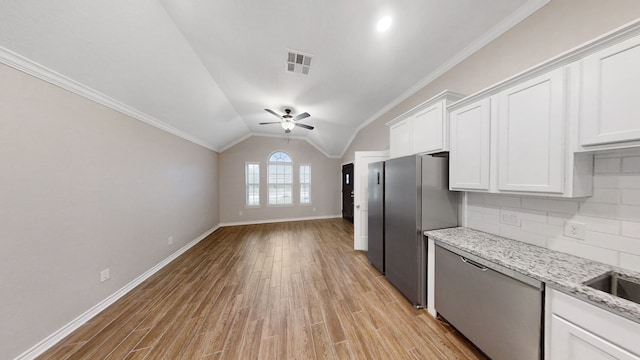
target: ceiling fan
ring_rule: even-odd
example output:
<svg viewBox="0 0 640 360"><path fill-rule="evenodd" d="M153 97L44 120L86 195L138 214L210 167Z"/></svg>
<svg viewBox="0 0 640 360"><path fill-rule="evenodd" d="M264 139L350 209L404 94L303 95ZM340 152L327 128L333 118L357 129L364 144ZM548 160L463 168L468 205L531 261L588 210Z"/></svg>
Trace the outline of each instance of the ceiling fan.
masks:
<svg viewBox="0 0 640 360"><path fill-rule="evenodd" d="M280 115L270 109L263 109L272 114L280 119L280 121L268 122L263 122L259 123L260 125L273 124L280 124L286 133L290 133L292 129L296 126L304 128L313 131L314 127L310 125L299 123L297 121L310 117L309 113L305 112L295 116L291 115L291 109L284 109L286 114Z"/></svg>

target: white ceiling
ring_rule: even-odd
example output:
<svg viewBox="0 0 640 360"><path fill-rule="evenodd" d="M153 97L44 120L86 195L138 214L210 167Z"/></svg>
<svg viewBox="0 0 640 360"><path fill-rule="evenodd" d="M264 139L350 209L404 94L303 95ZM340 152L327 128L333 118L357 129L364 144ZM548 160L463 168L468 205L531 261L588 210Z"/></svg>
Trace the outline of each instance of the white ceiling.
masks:
<svg viewBox="0 0 640 360"><path fill-rule="evenodd" d="M425 84L430 78L499 34L545 3L545 0L349 0L161 0L117 1L95 0L19 1L0 1L0 57L0 61L29 68L31 73L46 72L58 84L215 150L220 151L251 134L286 135L277 124L261 126L256 123L278 120L262 109L270 108L279 112L292 106L296 113L309 112L312 116L302 122L316 127L311 131L296 127L290 136L304 137L329 156L341 157L357 130ZM286 72L287 48L313 55L309 77ZM375 29L376 22L383 14L392 16L393 22L389 31L379 34Z"/></svg>

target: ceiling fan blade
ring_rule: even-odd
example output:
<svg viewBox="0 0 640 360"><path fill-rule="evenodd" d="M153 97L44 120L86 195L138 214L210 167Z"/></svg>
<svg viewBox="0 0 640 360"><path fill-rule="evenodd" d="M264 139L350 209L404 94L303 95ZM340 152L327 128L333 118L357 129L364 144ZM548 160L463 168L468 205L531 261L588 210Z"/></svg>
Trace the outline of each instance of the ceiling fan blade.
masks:
<svg viewBox="0 0 640 360"><path fill-rule="evenodd" d="M260 122L259 125L274 124L278 124L282 122Z"/></svg>
<svg viewBox="0 0 640 360"><path fill-rule="evenodd" d="M298 121L311 116L310 115L310 114L306 112L303 113L298 115L293 118L293 121Z"/></svg>
<svg viewBox="0 0 640 360"><path fill-rule="evenodd" d="M266 111L272 114L280 119L282 119L282 116L273 111L274 110L268 109L263 109Z"/></svg>
<svg viewBox="0 0 640 360"><path fill-rule="evenodd" d="M306 124L296 123L293 125L300 127L310 130L313 130L314 128L315 127Z"/></svg>

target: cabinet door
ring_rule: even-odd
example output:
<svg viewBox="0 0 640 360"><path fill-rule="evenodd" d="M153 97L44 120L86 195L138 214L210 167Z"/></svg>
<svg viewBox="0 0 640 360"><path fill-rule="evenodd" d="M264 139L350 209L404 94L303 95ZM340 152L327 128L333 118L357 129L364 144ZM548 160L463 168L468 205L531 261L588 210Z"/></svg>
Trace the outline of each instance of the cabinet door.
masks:
<svg viewBox="0 0 640 360"><path fill-rule="evenodd" d="M585 359L594 360L609 360L613 359L628 360L640 360L639 357L624 349L554 314L551 317L551 331L552 335L551 339L550 356L551 360L581 360Z"/></svg>
<svg viewBox="0 0 640 360"><path fill-rule="evenodd" d="M450 187L454 189L489 190L490 160L490 128L491 124L490 109L490 97L451 112L450 117Z"/></svg>
<svg viewBox="0 0 640 360"><path fill-rule="evenodd" d="M565 70L561 68L539 77L518 85L499 94L498 107L498 190L555 193L563 192L564 167L565 101Z"/></svg>
<svg viewBox="0 0 640 360"><path fill-rule="evenodd" d="M411 118L411 132L413 149L413 153L421 153L442 151L445 150L444 138L445 132L443 106L443 102L440 102L430 107L420 111Z"/></svg>
<svg viewBox="0 0 640 360"><path fill-rule="evenodd" d="M581 103L580 141L581 145L593 145L620 142L640 139L640 102L638 98L640 91L640 37L636 37L587 57L583 61L582 94Z"/></svg>
<svg viewBox="0 0 640 360"><path fill-rule="evenodd" d="M394 158L411 154L411 135L410 128L408 119L401 122L391 126L389 131L390 135L390 157Z"/></svg>

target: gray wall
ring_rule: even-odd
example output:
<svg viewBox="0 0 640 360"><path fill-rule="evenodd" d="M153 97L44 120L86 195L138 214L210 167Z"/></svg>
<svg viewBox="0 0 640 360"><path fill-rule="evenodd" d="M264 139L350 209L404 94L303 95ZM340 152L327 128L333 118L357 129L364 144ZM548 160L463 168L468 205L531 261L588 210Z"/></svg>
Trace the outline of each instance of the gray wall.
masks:
<svg viewBox="0 0 640 360"><path fill-rule="evenodd" d="M0 240L2 247L0 258L0 360L13 358L47 337L182 247L219 223L218 204L218 154L8 67L0 65ZM111 280L99 283L99 271L108 267L111 271ZM168 236L174 236L175 244L168 246Z"/></svg>
<svg viewBox="0 0 640 360"><path fill-rule="evenodd" d="M340 160L327 157L306 141L295 139L289 139L259 136L253 136L220 153L219 171L220 175L220 217L223 224L234 223L257 222L284 219L336 216L341 213L341 169ZM278 150L286 152L291 156L294 166L294 175L298 174L295 168L300 164L311 164L312 182L311 205L298 205L297 188L294 184L294 204L290 206L267 206L266 165L269 155L273 152ZM261 162L261 206L257 208L245 206L245 162ZM297 181L296 175L293 181Z"/></svg>
<svg viewBox="0 0 640 360"><path fill-rule="evenodd" d="M618 27L640 16L640 1L634 0L552 0L551 2L451 69L361 130L349 146L342 159L344 163L353 161L355 151L384 150L389 147L388 130L385 123L446 89L468 95L490 86Z"/></svg>

